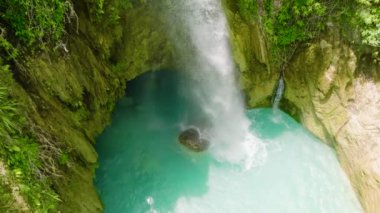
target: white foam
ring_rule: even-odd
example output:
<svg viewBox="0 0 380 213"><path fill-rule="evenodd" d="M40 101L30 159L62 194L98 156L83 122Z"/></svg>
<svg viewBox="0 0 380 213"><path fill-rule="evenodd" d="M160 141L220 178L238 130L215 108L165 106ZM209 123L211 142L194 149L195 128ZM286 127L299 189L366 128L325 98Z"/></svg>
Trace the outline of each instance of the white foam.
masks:
<svg viewBox="0 0 380 213"><path fill-rule="evenodd" d="M150 206L150 208L147 213L158 213L158 212L154 207L154 198L150 196L149 195L146 199L146 203Z"/></svg>

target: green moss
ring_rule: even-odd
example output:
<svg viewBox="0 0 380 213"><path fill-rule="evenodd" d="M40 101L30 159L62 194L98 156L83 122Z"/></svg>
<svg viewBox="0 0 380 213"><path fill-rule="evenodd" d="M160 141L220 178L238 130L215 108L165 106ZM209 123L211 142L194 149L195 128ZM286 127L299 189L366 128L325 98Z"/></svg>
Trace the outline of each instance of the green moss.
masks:
<svg viewBox="0 0 380 213"><path fill-rule="evenodd" d="M123 15L122 13L127 10L133 8L133 3L129 0L108 0L106 4L103 3L104 0L94 0L98 3L96 3L97 7L97 12L98 21L102 23L103 24L110 26L114 26L118 24L120 20Z"/></svg>
<svg viewBox="0 0 380 213"><path fill-rule="evenodd" d="M248 0L239 0L237 1L239 12L239 13L245 20L249 21L256 17L257 17L258 13L258 6L256 1Z"/></svg>
<svg viewBox="0 0 380 213"><path fill-rule="evenodd" d="M375 47L380 47L380 2L377 0L356 0L357 5L358 9L354 12L357 18L359 23L358 24L359 30L362 37L362 42L365 44Z"/></svg>
<svg viewBox="0 0 380 213"><path fill-rule="evenodd" d="M23 107L17 98L11 95L10 90L14 88L14 81L8 67L0 64L0 138L2 142L0 149L0 159L3 159L9 172L9 182L20 189L21 196L23 196L31 210L37 212L47 212L55 209L59 198L57 194L50 188L50 181L44 173L42 167L47 166L41 161L39 145L34 137L33 133L28 130ZM9 203L12 198L7 198L14 195L7 193L4 195L5 203ZM2 190L7 189L1 186Z"/></svg>
<svg viewBox="0 0 380 213"><path fill-rule="evenodd" d="M9 185L5 182L4 177L0 178L0 211L3 212L17 212L17 207L13 204L15 203L14 198L12 194L12 190Z"/></svg>

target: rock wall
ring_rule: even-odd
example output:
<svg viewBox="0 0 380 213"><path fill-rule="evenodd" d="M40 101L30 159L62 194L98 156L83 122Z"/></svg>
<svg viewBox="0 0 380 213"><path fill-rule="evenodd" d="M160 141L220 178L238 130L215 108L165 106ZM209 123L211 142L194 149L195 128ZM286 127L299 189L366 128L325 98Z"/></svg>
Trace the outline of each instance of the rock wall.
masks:
<svg viewBox="0 0 380 213"><path fill-rule="evenodd" d="M240 85L246 96L246 101L248 106L270 106L271 97L279 76L277 70L273 68L269 56L267 43L259 21L253 21L248 22L241 17L234 1L226 0L225 3L225 7L230 29L230 37L234 59L237 65L237 69L239 72L239 79Z"/></svg>
<svg viewBox="0 0 380 213"><path fill-rule="evenodd" d="M63 212L101 212L103 207L93 184L94 172L97 165L97 154L93 146L95 139L109 122L110 115L118 98L123 95L127 81L132 79L141 73L169 66L172 55L172 48L165 35L163 24L164 20L155 4L135 3L134 8L121 11L120 19L116 23L107 24L101 20L95 20L89 11L87 1L75 1L74 6L78 16L78 27L74 22L68 27L67 34L63 40L67 46L56 47L33 57L25 57L19 63L14 75L19 85L16 93L24 102L29 120L45 137L47 141L67 152L69 161L55 172L59 177L53 177L53 186L60 196L61 201L59 209ZM109 21L109 16L104 18Z"/></svg>
<svg viewBox="0 0 380 213"><path fill-rule="evenodd" d="M357 191L362 204L366 212L376 213L380 208L380 120L380 83L372 73L380 73L380 66L379 59L369 53L358 53L351 47L343 42L341 38L335 34L330 34L312 44L304 50L298 53L285 72L286 89L284 97L297 108L299 117L304 126L320 138L335 148L342 166L349 176L353 186Z"/></svg>
<svg viewBox="0 0 380 213"><path fill-rule="evenodd" d="M340 163L348 175L366 212L375 213L380 209L380 83L380 63L379 50L353 46L337 31L337 27L332 26L328 32L305 47L299 49L285 70L285 81L286 87L281 108L290 114L314 134L336 150ZM271 107L270 103L279 75L279 68L275 66L268 55L269 49L259 19L248 21L242 19L234 5L233 1L226 0L225 3L231 30L231 37L234 54L240 73L241 84L247 99L247 105L252 108L257 107Z"/></svg>

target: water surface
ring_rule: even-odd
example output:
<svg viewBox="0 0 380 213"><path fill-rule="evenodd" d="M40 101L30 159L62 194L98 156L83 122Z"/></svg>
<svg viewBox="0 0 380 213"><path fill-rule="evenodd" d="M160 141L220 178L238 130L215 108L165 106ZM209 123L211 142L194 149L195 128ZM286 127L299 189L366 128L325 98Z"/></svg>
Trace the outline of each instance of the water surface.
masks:
<svg viewBox="0 0 380 213"><path fill-rule="evenodd" d="M187 150L177 142L177 136L185 122L196 116L196 107L190 104L179 88L183 81L171 72L162 72L145 75L129 85L127 96L120 100L113 115L113 122L99 138L96 147L99 154L99 168L97 169L95 182L105 206L105 212L112 213L133 212L152 212L221 213L225 212L286 213L329 212L353 213L362 211L346 176L340 167L334 152L303 128L290 117L281 111L269 109L259 109L247 111L248 118L252 121L251 130L265 145L265 152L259 154L264 157L264 161L247 171L238 165L216 160L211 152L193 153Z"/></svg>

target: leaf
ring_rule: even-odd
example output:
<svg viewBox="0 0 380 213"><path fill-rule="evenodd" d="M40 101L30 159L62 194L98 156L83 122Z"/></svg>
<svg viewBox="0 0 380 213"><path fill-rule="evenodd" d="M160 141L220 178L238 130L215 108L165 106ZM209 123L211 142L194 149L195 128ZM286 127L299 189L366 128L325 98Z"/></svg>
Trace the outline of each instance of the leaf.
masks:
<svg viewBox="0 0 380 213"><path fill-rule="evenodd" d="M21 151L20 147L19 147L15 145L13 145L11 149L12 151L16 152L20 152Z"/></svg>

